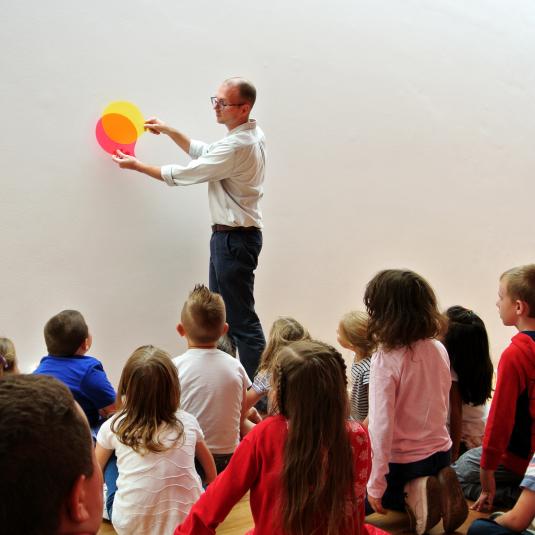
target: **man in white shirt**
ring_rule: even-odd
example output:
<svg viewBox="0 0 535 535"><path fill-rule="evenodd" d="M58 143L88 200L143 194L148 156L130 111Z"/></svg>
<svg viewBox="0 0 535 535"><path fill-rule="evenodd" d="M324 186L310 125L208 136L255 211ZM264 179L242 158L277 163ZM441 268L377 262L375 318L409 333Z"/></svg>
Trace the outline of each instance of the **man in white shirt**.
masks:
<svg viewBox="0 0 535 535"><path fill-rule="evenodd" d="M222 83L215 97L211 98L217 122L226 126L228 133L222 140L209 144L194 140L157 118L150 118L144 126L153 134L167 134L179 147L190 155L192 159L187 166L175 164L160 167L146 164L119 150L112 158L122 168L135 170L173 186L183 186L207 182L213 234L210 243L210 261L209 284L211 290L222 295L226 306L230 337L235 341L240 358L250 378L254 376L265 341L263 331L254 306L254 275L262 245L262 215L258 205L262 196L265 166L265 138L263 132L249 116L256 99L256 90L252 83L242 78L230 78Z"/></svg>

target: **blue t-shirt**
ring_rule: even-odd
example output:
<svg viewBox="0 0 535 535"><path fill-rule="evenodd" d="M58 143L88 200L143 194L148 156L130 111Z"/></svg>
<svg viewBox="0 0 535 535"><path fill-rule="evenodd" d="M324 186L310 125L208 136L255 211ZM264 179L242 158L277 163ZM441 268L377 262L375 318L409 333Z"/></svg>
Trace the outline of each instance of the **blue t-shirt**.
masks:
<svg viewBox="0 0 535 535"><path fill-rule="evenodd" d="M100 361L93 357L84 355L63 357L49 355L43 357L38 367L33 373L51 376L63 382L71 391L75 399L83 409L92 427L99 423L99 410L114 403L116 395L113 387L108 379Z"/></svg>

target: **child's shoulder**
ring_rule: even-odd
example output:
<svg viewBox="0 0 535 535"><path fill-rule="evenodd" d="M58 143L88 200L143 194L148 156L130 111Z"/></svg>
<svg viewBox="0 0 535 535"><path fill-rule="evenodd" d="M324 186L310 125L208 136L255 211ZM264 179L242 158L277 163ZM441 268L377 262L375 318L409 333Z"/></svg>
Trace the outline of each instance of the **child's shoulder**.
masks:
<svg viewBox="0 0 535 535"><path fill-rule="evenodd" d="M177 418L181 421L184 426L193 427L200 427L200 426L196 417L192 414L182 409L179 409L176 414Z"/></svg>
<svg viewBox="0 0 535 535"><path fill-rule="evenodd" d="M362 444L368 441L368 432L358 421L350 419L351 420L347 420L346 426L349 433L353 440L360 444Z"/></svg>
<svg viewBox="0 0 535 535"><path fill-rule="evenodd" d="M103 369L101 361L94 357L87 355L75 355L63 356L47 355L41 359L41 361L37 369L42 368L55 368L60 369L69 368L73 369L84 370L95 367Z"/></svg>
<svg viewBox="0 0 535 535"><path fill-rule="evenodd" d="M532 362L535 357L535 341L531 335L524 332L520 332L513 336L509 345L503 350L499 363L499 367L503 368L504 365L512 364L510 365L520 364L527 361Z"/></svg>

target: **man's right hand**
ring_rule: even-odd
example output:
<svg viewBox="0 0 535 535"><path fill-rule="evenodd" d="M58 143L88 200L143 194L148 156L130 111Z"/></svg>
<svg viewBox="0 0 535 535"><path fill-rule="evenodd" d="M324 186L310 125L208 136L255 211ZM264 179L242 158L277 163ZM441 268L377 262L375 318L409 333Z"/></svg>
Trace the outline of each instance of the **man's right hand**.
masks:
<svg viewBox="0 0 535 535"><path fill-rule="evenodd" d="M161 133L168 134L170 130L169 126L167 124L156 117L151 117L145 122L144 127L147 130L156 135L158 135Z"/></svg>

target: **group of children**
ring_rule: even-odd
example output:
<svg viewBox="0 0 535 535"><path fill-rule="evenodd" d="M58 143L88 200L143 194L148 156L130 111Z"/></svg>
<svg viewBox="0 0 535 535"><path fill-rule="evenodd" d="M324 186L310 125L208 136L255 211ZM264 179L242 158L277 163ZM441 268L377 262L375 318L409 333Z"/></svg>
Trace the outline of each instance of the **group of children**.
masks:
<svg viewBox="0 0 535 535"><path fill-rule="evenodd" d="M348 389L345 363L337 349L311 338L306 328L293 318L283 317L274 322L253 383L238 360L217 346L227 348L224 300L199 284L184 303L177 332L187 340L188 351L176 358L153 346L138 347L125 364L116 395L99 361L87 355L92 339L81 313L65 310L47 322L44 335L49 353L34 373L54 376L67 385L85 413L96 439L96 458L104 472L107 490L106 509L117 533L210 534L248 490L256 533L317 534L369 533L376 529L364 522L367 514L407 509L414 531L422 535L442 519L445 531L455 531L468 515L465 496L475 501L474 508L484 510L495 504L518 508L530 522L535 514L535 477L521 481L535 448L535 264L512 269L501 276L498 307L503 322L520 330L500 360L495 389L486 426L486 404L492 394L493 370L484 322L473 311L456 305L441 314L432 288L421 276L409 270L383 270L367 284L364 297L365 310L344 314L337 329L339 345L354 352ZM479 535L497 527L515 532L528 528L509 512L493 521L479 522L472 528ZM14 350L5 339L0 340L0 361L5 371L14 367ZM260 416L252 407L267 395L267 413ZM522 485L525 489L515 507Z"/></svg>

